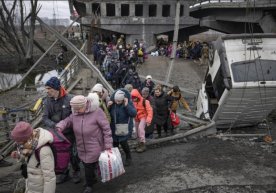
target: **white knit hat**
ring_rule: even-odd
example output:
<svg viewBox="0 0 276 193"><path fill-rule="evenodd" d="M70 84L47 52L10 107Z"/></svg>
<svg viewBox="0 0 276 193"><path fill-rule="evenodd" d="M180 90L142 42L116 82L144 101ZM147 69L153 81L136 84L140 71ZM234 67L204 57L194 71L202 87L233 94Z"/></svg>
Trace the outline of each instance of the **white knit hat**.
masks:
<svg viewBox="0 0 276 193"><path fill-rule="evenodd" d="M147 79L152 79L152 76L151 75L147 75L146 78Z"/></svg>
<svg viewBox="0 0 276 193"><path fill-rule="evenodd" d="M103 85L99 83L97 83L92 89L91 91L94 92L103 92Z"/></svg>
<svg viewBox="0 0 276 193"><path fill-rule="evenodd" d="M114 100L119 101L120 101L124 100L125 96L125 92L124 92L120 90L119 90L115 93L114 98Z"/></svg>

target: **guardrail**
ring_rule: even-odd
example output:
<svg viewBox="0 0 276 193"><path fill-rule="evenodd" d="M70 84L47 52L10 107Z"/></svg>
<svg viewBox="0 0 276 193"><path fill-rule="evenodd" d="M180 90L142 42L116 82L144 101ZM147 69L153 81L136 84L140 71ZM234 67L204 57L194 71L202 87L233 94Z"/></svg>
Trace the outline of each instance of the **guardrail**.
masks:
<svg viewBox="0 0 276 193"><path fill-rule="evenodd" d="M194 8L202 5L214 3L243 3L249 1L247 0L200 0L195 4L190 6L189 8Z"/></svg>
<svg viewBox="0 0 276 193"><path fill-rule="evenodd" d="M42 112L43 108L43 99L45 96L40 97L38 96L39 97L35 102L34 107L30 108L31 103L27 106L14 109L9 109L1 108L0 110L0 114L2 118L0 120L0 145L6 141L6 136L9 132L10 128L14 126L16 122L23 120L28 122L32 122L40 116ZM82 64L82 62L79 57L75 56L74 56L69 63L64 69L58 78L59 78L62 85L67 89L69 85L72 80L79 71ZM80 51L84 52L87 44L86 41L81 48Z"/></svg>
<svg viewBox="0 0 276 193"><path fill-rule="evenodd" d="M64 69L58 77L62 85L67 89L75 76L76 75L77 75L80 69L82 64L83 64L80 58L77 55L73 57L69 63ZM30 110L32 113L32 120L28 120L31 121L37 118L40 114L42 110L43 106L43 98L39 98L36 103L34 107ZM82 46L80 50L82 52L84 52L86 48L87 42L87 40Z"/></svg>
<svg viewBox="0 0 276 193"><path fill-rule="evenodd" d="M62 36L55 30L46 24L38 17L37 16L36 20L40 22L39 23L49 31L52 33L62 42L76 54L86 66L92 70L106 89L110 92L113 92L114 90L107 80L105 78L101 73L99 69L88 59L86 55L81 52L80 51L80 50L75 47L72 43Z"/></svg>
<svg viewBox="0 0 276 193"><path fill-rule="evenodd" d="M72 79L79 71L80 67L83 63L81 59L77 56L77 55L73 57L73 58L61 73L59 76L60 81L62 85L66 88L68 88L69 84L68 86L69 83ZM86 49L87 41L85 41L85 42L81 48L80 51L84 53L85 47Z"/></svg>

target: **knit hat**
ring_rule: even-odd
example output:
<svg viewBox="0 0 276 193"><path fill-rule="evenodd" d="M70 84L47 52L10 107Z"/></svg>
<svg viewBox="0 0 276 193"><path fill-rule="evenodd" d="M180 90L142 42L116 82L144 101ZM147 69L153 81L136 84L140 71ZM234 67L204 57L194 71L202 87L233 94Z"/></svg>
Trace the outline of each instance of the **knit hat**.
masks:
<svg viewBox="0 0 276 193"><path fill-rule="evenodd" d="M48 86L56 90L60 90L61 85L60 84L60 80L56 77L52 77L46 82L45 86Z"/></svg>
<svg viewBox="0 0 276 193"><path fill-rule="evenodd" d="M149 95L149 88L148 87L144 87L141 92L142 95Z"/></svg>
<svg viewBox="0 0 276 193"><path fill-rule="evenodd" d="M70 102L70 104L73 109L77 109L80 108L85 107L85 106L87 102L87 98L82 95L78 95L74 97L73 97Z"/></svg>
<svg viewBox="0 0 276 193"><path fill-rule="evenodd" d="M97 83L92 89L91 91L94 92L103 92L103 85L99 83Z"/></svg>
<svg viewBox="0 0 276 193"><path fill-rule="evenodd" d="M119 90L115 93L114 98L116 101L120 101L124 100L125 96L125 93L121 90Z"/></svg>
<svg viewBox="0 0 276 193"><path fill-rule="evenodd" d="M152 76L151 75L147 75L146 78L147 79L152 79Z"/></svg>
<svg viewBox="0 0 276 193"><path fill-rule="evenodd" d="M11 134L11 138L16 142L25 142L32 136L33 130L32 126L28 123L23 121L19 121L21 122L18 122L13 130L12 130Z"/></svg>

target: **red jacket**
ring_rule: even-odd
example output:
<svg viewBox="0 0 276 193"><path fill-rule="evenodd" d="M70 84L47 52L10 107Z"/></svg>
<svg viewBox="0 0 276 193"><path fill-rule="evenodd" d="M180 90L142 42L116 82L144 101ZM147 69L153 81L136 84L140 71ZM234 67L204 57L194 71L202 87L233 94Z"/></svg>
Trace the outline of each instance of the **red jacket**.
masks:
<svg viewBox="0 0 276 193"><path fill-rule="evenodd" d="M153 116L153 110L151 106L149 101L143 98L137 89L133 89L131 92L132 99L134 97L138 98L138 100L137 101L133 101L133 103L137 111L137 114L135 118L136 121L140 121L142 118L146 118L146 123L150 124L152 120Z"/></svg>

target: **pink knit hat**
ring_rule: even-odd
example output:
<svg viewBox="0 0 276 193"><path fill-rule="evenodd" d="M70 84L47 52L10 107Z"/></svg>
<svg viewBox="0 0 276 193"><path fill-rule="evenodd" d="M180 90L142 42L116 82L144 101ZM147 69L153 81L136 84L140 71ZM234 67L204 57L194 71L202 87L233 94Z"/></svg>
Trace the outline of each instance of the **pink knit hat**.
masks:
<svg viewBox="0 0 276 193"><path fill-rule="evenodd" d="M78 109L84 107L85 107L85 106L87 102L87 98L82 95L78 95L74 97L73 97L70 102L71 107L74 109Z"/></svg>
<svg viewBox="0 0 276 193"><path fill-rule="evenodd" d="M11 138L16 142L26 142L32 135L33 130L32 126L28 123L23 121L19 122L18 122L15 127L12 131L11 134Z"/></svg>

